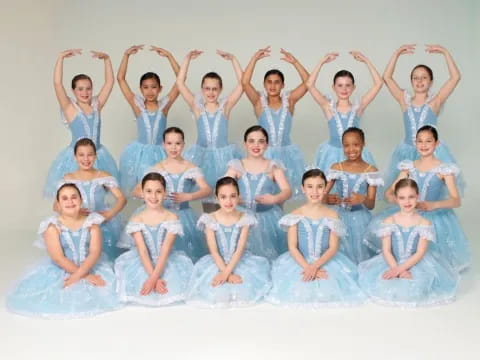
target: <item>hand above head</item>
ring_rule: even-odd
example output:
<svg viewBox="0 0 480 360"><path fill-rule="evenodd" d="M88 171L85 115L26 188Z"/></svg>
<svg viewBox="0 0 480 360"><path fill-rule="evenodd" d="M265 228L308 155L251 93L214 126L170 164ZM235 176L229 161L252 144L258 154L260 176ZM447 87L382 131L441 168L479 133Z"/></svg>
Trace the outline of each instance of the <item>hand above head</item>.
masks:
<svg viewBox="0 0 480 360"><path fill-rule="evenodd" d="M280 59L292 64L294 64L298 61L297 60L290 52L288 52L282 48L281 47L280 53L284 56Z"/></svg>
<svg viewBox="0 0 480 360"><path fill-rule="evenodd" d="M203 51L195 49L196 50L191 50L191 51L187 53L186 58L189 60L193 60L199 57L203 52Z"/></svg>
<svg viewBox="0 0 480 360"><path fill-rule="evenodd" d="M233 54L220 50L217 49L216 53L219 55L224 59L229 61L233 60L234 56Z"/></svg>
<svg viewBox="0 0 480 360"><path fill-rule="evenodd" d="M405 44L407 45L403 45L398 49L396 51L397 56L407 54L412 54L415 52L416 48L416 44Z"/></svg>
<svg viewBox="0 0 480 360"><path fill-rule="evenodd" d="M337 52L330 52L332 53L327 53L321 61L322 64L325 64L334 61L339 55L339 53Z"/></svg>
<svg viewBox="0 0 480 360"><path fill-rule="evenodd" d="M92 56L93 58L97 58L101 60L105 60L109 58L109 55L103 52L95 51L91 50Z"/></svg>
<svg viewBox="0 0 480 360"><path fill-rule="evenodd" d="M425 51L428 53L433 54L437 53L441 54L445 54L447 51L443 46L436 44L425 44Z"/></svg>
<svg viewBox="0 0 480 360"><path fill-rule="evenodd" d="M131 54L136 54L138 51L143 50L144 46L143 44L141 45L134 45L130 47L126 50L125 50L124 54L128 56L133 55Z"/></svg>
<svg viewBox="0 0 480 360"><path fill-rule="evenodd" d="M353 50L349 52L353 57L356 60L362 62L367 62L368 60L362 53L358 51Z"/></svg>
<svg viewBox="0 0 480 360"><path fill-rule="evenodd" d="M72 57L76 55L81 55L82 53L82 49L70 49L63 51L60 53L60 57L65 58Z"/></svg>
<svg viewBox="0 0 480 360"><path fill-rule="evenodd" d="M271 47L269 46L267 46L267 47L259 49L254 55L255 60L259 60L266 57L270 56L271 51Z"/></svg>
<svg viewBox="0 0 480 360"><path fill-rule="evenodd" d="M159 55L163 57L167 57L167 58L171 56L171 54L168 50L152 45L151 46L150 51L154 51L155 52Z"/></svg>

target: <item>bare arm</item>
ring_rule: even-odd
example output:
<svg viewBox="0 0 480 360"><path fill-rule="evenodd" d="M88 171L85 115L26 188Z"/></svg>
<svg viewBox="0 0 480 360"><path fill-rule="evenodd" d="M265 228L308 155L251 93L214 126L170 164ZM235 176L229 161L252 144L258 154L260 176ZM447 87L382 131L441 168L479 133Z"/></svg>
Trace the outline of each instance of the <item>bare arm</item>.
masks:
<svg viewBox="0 0 480 360"><path fill-rule="evenodd" d="M111 93L114 83L114 77L112 64L109 55L103 52L91 51L93 58L97 58L104 61L105 69L105 81L103 86L98 95L98 106L99 112L103 108Z"/></svg>
<svg viewBox="0 0 480 360"><path fill-rule="evenodd" d="M195 59L202 54L202 51L196 50L191 50L186 56L181 66L177 76L176 82L177 88L189 107L194 112L196 117L200 116L199 115L199 110L196 108L193 94L185 84L186 77L191 60Z"/></svg>
<svg viewBox="0 0 480 360"><path fill-rule="evenodd" d="M207 242L207 244L210 254L212 257L219 270L219 272L223 273L226 269L226 265L224 261L219 252L218 247L216 242L215 233L212 229L211 229L207 227L205 229L205 234Z"/></svg>
<svg viewBox="0 0 480 360"><path fill-rule="evenodd" d="M251 83L251 81L253 74L257 61L265 57L270 56L270 46L260 49L252 56L252 57L246 68L242 78L242 82L243 88L248 98L254 107L255 112L257 115L257 117L261 110L260 96L257 91Z"/></svg>
<svg viewBox="0 0 480 360"><path fill-rule="evenodd" d="M229 275L234 272L234 270L236 266L240 260L245 250L247 243L248 236L249 230L249 226L247 225L242 227L238 243L236 249L233 254L229 262L224 271L225 272Z"/></svg>
<svg viewBox="0 0 480 360"><path fill-rule="evenodd" d="M376 195L377 187L375 186L368 185L367 191L367 195L363 203L368 209L372 210L375 206L376 199Z"/></svg>
<svg viewBox="0 0 480 360"><path fill-rule="evenodd" d="M281 59L293 65L299 74L301 78L301 82L295 89L291 91L289 98L289 105L290 111L292 114L296 103L304 96L307 91L307 88L305 84L309 77L309 73L305 68L291 53L281 49L281 54L284 56Z"/></svg>
<svg viewBox="0 0 480 360"><path fill-rule="evenodd" d="M334 257L337 252L339 248L339 239L337 234L332 231L330 231L329 242L329 247L313 264L318 270Z"/></svg>
<svg viewBox="0 0 480 360"><path fill-rule="evenodd" d="M417 209L425 211L430 211L438 209L455 208L459 207L461 205L461 201L455 181L454 175L443 175L442 178L446 185L449 194L449 198L444 200L434 201L426 201L417 203Z"/></svg>
<svg viewBox="0 0 480 360"><path fill-rule="evenodd" d="M146 273L147 273L149 277L153 275L154 267L151 260L149 251L145 243L142 232L138 231L131 234L134 240L141 261Z"/></svg>
<svg viewBox="0 0 480 360"><path fill-rule="evenodd" d="M173 247L176 235L175 233L167 232L163 243L153 272L151 276L157 279L162 276L164 270L169 256Z"/></svg>
<svg viewBox="0 0 480 360"><path fill-rule="evenodd" d="M440 108L454 90L461 78L459 70L449 51L443 47L439 45L426 45L426 51L429 53L434 54L438 53L444 55L447 65L449 73L449 79L444 83L435 97L431 100L430 105L434 113L438 114Z"/></svg>
<svg viewBox="0 0 480 360"><path fill-rule="evenodd" d="M383 79L387 87L392 95L401 107L403 111L407 106L404 99L404 91L393 78L393 74L399 57L404 54L413 54L415 51L415 44L407 44L409 45L404 45L394 52L383 74Z"/></svg>
<svg viewBox="0 0 480 360"><path fill-rule="evenodd" d="M127 201L124 195L120 189L121 188L115 187L111 187L113 188L109 188L110 192L111 192L115 199L115 202L113 206L110 210L102 212L102 216L104 216L106 221L110 220L120 212L125 206L127 202Z"/></svg>
<svg viewBox="0 0 480 360"><path fill-rule="evenodd" d="M102 236L100 228L98 225L92 225L90 229L90 242L88 254L84 261L81 263L76 272L72 274L72 278L73 277L80 279L89 274L89 272L97 262L100 257L102 248Z"/></svg>
<svg viewBox="0 0 480 360"><path fill-rule="evenodd" d="M298 235L297 231L298 227L296 223L295 225L289 227L288 230L287 235L288 249L290 254L299 265L304 269L306 269L309 265L309 264L300 251L299 252L298 245Z"/></svg>
<svg viewBox="0 0 480 360"><path fill-rule="evenodd" d="M327 118L330 118L332 115L330 107L330 103L329 99L318 90L315 86L319 73L324 64L334 61L339 55L339 53L333 53L328 53L317 65L311 73L305 84L307 88L313 97L315 101L319 104Z"/></svg>
<svg viewBox="0 0 480 360"><path fill-rule="evenodd" d="M167 58L172 69L176 77L178 76L180 70L180 66L172 54L168 51L162 48L154 46L151 46L151 51L155 51L159 55ZM170 109L173 104L179 96L179 91L176 82L172 87L167 96L169 100L165 107L163 108L163 112L166 117Z"/></svg>
<svg viewBox="0 0 480 360"><path fill-rule="evenodd" d="M396 260L392 253L391 246L392 248L391 239L391 235L389 235L382 238L382 253L386 262L391 270L397 267L398 265Z"/></svg>
<svg viewBox="0 0 480 360"><path fill-rule="evenodd" d="M140 110L135 103L134 99L135 95L130 88L126 80L126 76L128 64L128 62L130 55L136 54L139 50L143 50L144 45L134 45L127 49L124 53L117 75L117 80L119 84L122 93L134 112L136 117L140 114Z"/></svg>
<svg viewBox="0 0 480 360"><path fill-rule="evenodd" d="M398 176L397 178L392 184L385 192L385 198L388 202L392 203L396 203L396 201L394 191L396 183L400 180L408 177L408 171L401 171Z"/></svg>
<svg viewBox="0 0 480 360"><path fill-rule="evenodd" d="M405 271L407 271L418 263L424 256L427 251L428 247L428 242L429 241L424 238L419 239L419 240L416 252L404 262L402 264L398 265L398 271L401 273Z"/></svg>
<svg viewBox="0 0 480 360"><path fill-rule="evenodd" d="M276 204L279 204L284 202L290 198L292 194L291 188L289 183L283 170L284 169L278 168L274 168L273 173L273 178L275 182L276 182L280 190L279 194L274 195Z"/></svg>
<svg viewBox="0 0 480 360"><path fill-rule="evenodd" d="M72 49L61 52L57 59L54 70L54 88L57 99L60 106L68 121L70 122L73 118L76 111L73 106L67 94L63 84L63 63L64 59L77 55L81 55L81 49Z"/></svg>
<svg viewBox="0 0 480 360"><path fill-rule="evenodd" d="M48 255L54 263L68 273L71 274L75 273L78 269L78 266L65 256L61 244L59 231L54 225L50 225L45 232L43 236L44 236L45 243Z"/></svg>
<svg viewBox="0 0 480 360"><path fill-rule="evenodd" d="M227 118L229 118L231 110L237 103L241 97L243 93L243 89L242 82L243 71L239 62L237 58L232 54L219 50L217 50L217 54L226 60L231 61L238 81L237 85L228 97L227 103L226 103L224 111Z"/></svg>
<svg viewBox="0 0 480 360"><path fill-rule="evenodd" d="M366 108L376 96L380 90L383 84L382 78L370 60L361 53L357 51L351 51L350 53L354 58L356 60L362 62L366 64L371 75L373 80L373 85L363 96L361 100L359 108L357 112L360 117L364 112Z"/></svg>

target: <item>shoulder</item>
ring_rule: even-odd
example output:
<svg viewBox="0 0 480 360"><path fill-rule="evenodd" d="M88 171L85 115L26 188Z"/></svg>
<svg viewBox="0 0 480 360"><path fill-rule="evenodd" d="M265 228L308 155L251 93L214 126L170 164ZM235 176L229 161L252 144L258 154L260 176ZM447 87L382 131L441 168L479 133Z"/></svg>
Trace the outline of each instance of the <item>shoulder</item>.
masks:
<svg viewBox="0 0 480 360"><path fill-rule="evenodd" d="M107 172L102 170L98 170L97 174L99 178L100 177L111 177L111 174Z"/></svg>
<svg viewBox="0 0 480 360"><path fill-rule="evenodd" d="M337 171L341 170L341 164L340 162L338 163L334 163L331 167L330 169L333 170L337 170Z"/></svg>
<svg viewBox="0 0 480 360"><path fill-rule="evenodd" d="M179 219L178 215L172 212L168 211L166 215L166 221L175 221Z"/></svg>
<svg viewBox="0 0 480 360"><path fill-rule="evenodd" d="M371 172L378 172L378 168L372 165L370 165L368 169L370 173Z"/></svg>
<svg viewBox="0 0 480 360"><path fill-rule="evenodd" d="M299 208L293 210L290 214L291 215L299 215L299 216L303 215L303 207L299 207Z"/></svg>
<svg viewBox="0 0 480 360"><path fill-rule="evenodd" d="M385 218L383 222L385 224L393 224L394 222L393 216L388 216L390 217Z"/></svg>
<svg viewBox="0 0 480 360"><path fill-rule="evenodd" d="M143 211L138 214L130 218L129 222L140 223L144 222L143 221L142 216Z"/></svg>
<svg viewBox="0 0 480 360"><path fill-rule="evenodd" d="M66 173L63 178L63 180L75 180L75 177L74 172L69 172L71 173Z"/></svg>
<svg viewBox="0 0 480 360"><path fill-rule="evenodd" d="M420 217L419 225L426 226L430 226L431 224L431 222L427 219L423 217Z"/></svg>
<svg viewBox="0 0 480 360"><path fill-rule="evenodd" d="M333 210L335 209L330 208L326 208L325 214L327 215L325 216L335 219L339 219L339 215L338 215L337 211Z"/></svg>

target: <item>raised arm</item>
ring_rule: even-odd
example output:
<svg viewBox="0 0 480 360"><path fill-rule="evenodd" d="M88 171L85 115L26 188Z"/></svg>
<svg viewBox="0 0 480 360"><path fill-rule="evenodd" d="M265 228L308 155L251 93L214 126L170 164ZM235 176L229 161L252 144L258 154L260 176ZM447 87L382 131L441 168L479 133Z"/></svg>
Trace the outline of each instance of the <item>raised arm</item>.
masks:
<svg viewBox="0 0 480 360"><path fill-rule="evenodd" d="M439 111L441 106L451 94L457 85L461 78L460 72L449 51L443 47L439 45L426 45L426 51L431 54L440 54L444 55L447 65L449 73L449 79L444 83L435 97L431 100L430 104L433 111L437 114Z"/></svg>
<svg viewBox="0 0 480 360"><path fill-rule="evenodd" d="M257 61L263 58L270 56L270 46L266 47L258 50L252 57L246 68L242 78L242 82L243 88L248 98L254 107L256 113L259 113L261 109L260 97L257 91L251 83L251 81L253 74Z"/></svg>
<svg viewBox="0 0 480 360"><path fill-rule="evenodd" d="M241 97L243 93L243 89L242 82L243 71L240 64L237 59L234 55L217 49L217 54L226 60L231 61L238 81L238 84L230 94L226 103L224 111L227 118L229 118L230 113L232 109L237 103Z"/></svg>
<svg viewBox="0 0 480 360"><path fill-rule="evenodd" d="M128 64L128 62L130 55L136 54L139 50L143 50L144 45L133 45L125 51L117 74L117 80L119 84L122 93L134 112L137 117L140 111L136 105L134 99L135 95L130 88L126 80L126 76Z"/></svg>
<svg viewBox="0 0 480 360"><path fill-rule="evenodd" d="M91 51L93 57L104 61L105 71L105 80L104 84L102 88L98 94L98 109L101 110L110 96L114 83L114 77L112 64L109 55L105 53L96 51Z"/></svg>
<svg viewBox="0 0 480 360"><path fill-rule="evenodd" d="M282 48L280 52L283 56L281 59L293 65L299 74L302 81L295 89L291 91L289 98L289 103L290 111L292 114L295 105L305 94L308 90L305 84L309 77L309 73L305 68L293 55Z"/></svg>
<svg viewBox="0 0 480 360"><path fill-rule="evenodd" d="M362 62L366 64L371 75L373 80L373 86L363 95L361 100L359 109L357 111L358 115L361 116L366 108L370 103L376 96L380 90L383 84L382 78L370 60L358 51L351 51L350 53L354 58L356 60Z"/></svg>
<svg viewBox="0 0 480 360"><path fill-rule="evenodd" d="M329 53L322 59L320 61L311 73L309 77L306 82L306 86L308 90L313 97L315 101L319 104L323 111L326 117L329 118L332 116L330 107L330 103L329 99L318 90L315 86L319 73L324 64L334 61L340 54L336 52L331 52L333 53Z"/></svg>
<svg viewBox="0 0 480 360"><path fill-rule="evenodd" d="M186 56L181 66L177 76L176 83L178 90L192 111L196 112L195 111L196 108L193 94L186 85L185 82L188 70L191 60L195 59L203 53L202 51L198 50L191 50Z"/></svg>
<svg viewBox="0 0 480 360"><path fill-rule="evenodd" d="M156 52L160 56L167 58L176 78L178 75L180 70L180 66L172 54L168 50L158 47L152 45L150 50ZM165 107L163 108L163 112L166 117L171 107L178 97L179 91L176 82L170 90L167 96L169 100Z"/></svg>
<svg viewBox="0 0 480 360"><path fill-rule="evenodd" d="M402 46L394 52L383 74L383 79L389 90L392 95L402 108L402 110L406 108L407 104L405 103L404 96L404 92L393 78L393 75L399 56L406 54L413 54L415 51L415 44L408 44Z"/></svg>
<svg viewBox="0 0 480 360"><path fill-rule="evenodd" d="M54 78L53 80L55 93L60 106L68 121L71 121L74 115L72 112L75 112L73 107L64 87L63 82L63 62L65 58L72 57L76 55L80 55L82 50L80 49L69 49L71 50L66 50L60 53L57 59L54 70Z"/></svg>
<svg viewBox="0 0 480 360"><path fill-rule="evenodd" d="M406 171L401 171L397 177L397 178L392 184L385 192L385 199L389 202L394 204L396 201L394 191L396 183L400 180L408 177L408 172Z"/></svg>

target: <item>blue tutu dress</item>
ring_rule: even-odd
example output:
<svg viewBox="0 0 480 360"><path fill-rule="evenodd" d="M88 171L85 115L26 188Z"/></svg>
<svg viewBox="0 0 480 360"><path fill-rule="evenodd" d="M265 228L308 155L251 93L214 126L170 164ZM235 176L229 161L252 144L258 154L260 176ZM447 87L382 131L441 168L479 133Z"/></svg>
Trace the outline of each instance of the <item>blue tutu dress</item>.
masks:
<svg viewBox="0 0 480 360"><path fill-rule="evenodd" d="M431 222L435 230L436 240L430 247L431 250L437 252L456 270L460 272L469 267L471 259L471 254L467 238L453 209L448 208L429 211L419 211L420 214ZM410 178L416 181L420 189L419 201L437 201L445 199L448 195L448 191L445 184L437 175L450 175L457 176L460 172L459 168L454 164L442 164L432 169L427 172L423 172L415 168L413 161L407 160L401 162L398 166L399 171L407 171ZM377 252L381 251L381 244L374 235L374 231L385 218L398 211L398 206L392 206L374 217L369 228L364 242Z"/></svg>
<svg viewBox="0 0 480 360"><path fill-rule="evenodd" d="M302 275L303 269L287 251L274 261L272 267L272 276L273 286L266 300L273 304L289 307L320 308L334 306L348 306L362 304L365 300L365 296L357 284L357 269L355 264L343 254L339 252L322 267L328 274L328 279L317 279L313 281L302 281ZM339 220L326 217L315 220L299 215L290 214L285 216L280 220L279 224L286 232L290 226L297 226L298 248L307 262L312 264L328 250L330 233L334 232L341 237L345 235L345 228Z"/></svg>
<svg viewBox="0 0 480 360"><path fill-rule="evenodd" d="M328 120L329 136L329 140L319 145L316 152L314 163L314 165L324 172L328 171L334 163L337 163L345 160L346 158L344 154L342 143L342 136L345 130L352 127L360 128L360 119L357 113L359 104L355 103L349 112L345 113L338 112L336 108L336 102L332 97L328 97L330 101L330 106L333 116ZM362 159L369 164L376 165L372 155L368 149L364 146L362 153Z"/></svg>
<svg viewBox="0 0 480 360"><path fill-rule="evenodd" d="M246 250L232 273L241 276L242 284L234 284L226 283L216 287L211 286L214 277L220 272L211 255L203 256L195 265L193 274L190 280L187 303L204 307L217 308L239 307L253 305L259 302L267 293L271 286L270 275L270 264L266 258L253 255ZM245 213L237 223L230 226L219 224L210 214L203 214L198 221L198 229L204 231L206 226L215 232L215 238L219 252L225 263L229 263L237 247L242 228L246 226L253 227L256 223L255 216Z"/></svg>
<svg viewBox="0 0 480 360"><path fill-rule="evenodd" d="M175 203L168 196L174 192L181 193L189 193L193 192L196 185L195 179L203 177L202 171L197 167L191 168L183 172L175 174L167 172L166 170L153 167L146 172L155 172L160 174L166 179L166 186L167 198L163 204L167 209L177 214L182 225L183 229L183 234L179 234L175 239L174 250L185 252L194 262L208 253L206 243L203 234L196 229L196 223L198 218L194 211L190 206L189 202Z"/></svg>
<svg viewBox="0 0 480 360"><path fill-rule="evenodd" d="M405 135L404 141L396 147L392 154L389 166L385 177L387 188L391 186L398 176L399 172L397 166L402 160L415 160L420 158L415 146L417 130L426 125L437 126L437 117L432 110L429 103L432 97L431 95L426 103L418 107L413 106L411 102L411 95L405 90L404 97L407 108L403 114L403 120ZM434 156L445 163L457 163L447 146L441 141L435 150Z"/></svg>
<svg viewBox="0 0 480 360"><path fill-rule="evenodd" d="M106 198L110 189L119 187L118 183L114 177L109 176L105 177L102 177L87 181L83 180L62 180L58 186L60 186L65 183L72 183L76 185L80 192L82 197L82 207L87 209L92 212L99 212L109 210L110 206L106 203ZM124 224L119 213L117 215L107 222L102 222L100 226L102 231L102 250L112 262L118 255L117 243L122 233Z"/></svg>
<svg viewBox="0 0 480 360"><path fill-rule="evenodd" d="M445 260L438 257L429 248L423 258L409 270L413 279L396 278L388 280L382 279L383 275L389 268L382 254L376 256L364 262L359 265L359 281L362 288L373 301L381 304L406 307L412 307L447 304L455 299L458 282L458 276L455 271ZM403 263L417 251L419 239L423 238L434 242L434 228L430 225L419 225L405 228L397 224L388 224L382 223L375 231L376 236L382 238L391 235L392 253L399 265Z"/></svg>
<svg viewBox="0 0 480 360"><path fill-rule="evenodd" d="M346 255L356 264L373 256L374 254L368 246L363 242L364 236L372 217L371 211L362 204L353 206L353 207L343 204L339 206L334 206L341 220L346 226L346 234L342 239L340 246L340 251ZM379 172L352 173L345 171L335 170L331 169L327 175L327 181L335 180L335 184L334 189L341 198L351 197L352 193L357 193L363 195L367 195L368 187L373 186L377 187L384 184Z"/></svg>
<svg viewBox="0 0 480 360"><path fill-rule="evenodd" d="M263 205L256 202L256 196L266 194L274 194L278 192L278 185L268 176L274 167L282 167L275 161L271 159L269 168L265 172L257 174L253 174L246 171L243 166L241 160L234 159L227 165L240 174L238 181L242 202L241 206L248 212L253 213L258 221L258 225L250 229L249 241L247 246L249 251L256 255L272 260L282 253L287 251L287 245L285 233L278 228L278 222L283 215L283 210L277 205Z"/></svg>
<svg viewBox="0 0 480 360"><path fill-rule="evenodd" d="M226 98L220 99L218 108L214 113L210 113L206 110L203 98L197 95L195 98L195 104L201 111L200 117L196 120L197 128L197 142L184 152L184 157L201 168L207 182L212 189L214 188L218 179L224 176L227 170L227 165L229 161L235 158L241 158L241 152L235 144L228 144L228 121L224 113L224 108L227 100ZM215 203L214 197L210 197L201 201L206 202Z"/></svg>
<svg viewBox="0 0 480 360"><path fill-rule="evenodd" d="M95 96L92 101L93 112L89 115L85 114L73 99L72 103L77 110L77 114L69 124L65 119L64 122L69 128L71 132L72 138L71 144L59 154L50 167L44 189L44 196L52 199L55 195L56 187L60 180L62 180L65 174L76 171L78 166L74 156L74 146L77 141L82 138L89 138L95 143L97 150L97 158L94 167L107 172L117 179L119 178L119 174L115 160L105 147L100 142L100 131L101 127L100 114L98 107L98 100Z"/></svg>
<svg viewBox="0 0 480 360"><path fill-rule="evenodd" d="M166 221L154 226L149 226L143 223L139 223L131 222L127 224L125 232L127 236L123 238L119 246L130 249L129 251L119 256L115 262L115 273L117 277L117 291L122 302L150 306L161 306L171 304L185 300L188 282L193 270L193 263L183 252L177 251L173 251L170 253L163 271L160 278L166 281L168 292L163 295L153 291L147 296L139 295L143 285L149 276L145 270L137 248L131 234L141 232L150 257L151 262L154 267L161 252L162 246L167 233L171 233L177 235L183 235L182 226L178 220L173 221Z"/></svg>
<svg viewBox="0 0 480 360"><path fill-rule="evenodd" d="M286 176L292 189L293 198L298 198L301 194L301 179L306 167L304 159L300 149L297 145L291 143L290 135L291 131L293 118L289 110L289 103L288 99L290 92L286 91L281 94L282 106L276 111L269 107L267 97L265 93L259 93L263 111L258 119L259 125L263 127L267 132L269 137L269 145L264 157L281 162L285 167Z"/></svg>
<svg viewBox="0 0 480 360"><path fill-rule="evenodd" d="M155 164L166 158L166 154L163 148L163 134L166 127L166 119L163 110L170 100L168 96L161 98L158 102L158 109L154 112L149 112L145 106L145 100L143 96L135 95L135 103L141 112L136 120L137 126L138 139L126 146L120 156L120 182L122 190L126 196L130 196L133 189L141 180L146 170Z"/></svg>
<svg viewBox="0 0 480 360"><path fill-rule="evenodd" d="M59 267L49 258L35 268L22 278L14 290L7 296L6 304L9 311L22 315L49 318L74 318L87 317L118 309L121 305L115 290L115 275L111 266L105 259L100 258L89 273L99 275L106 282L105 286L95 286L83 279L68 287L64 288L64 281L69 275L66 271ZM60 234L61 245L65 256L79 267L85 260L88 255L90 238L90 227L94 224L99 224L103 223L103 217L96 213L91 213L86 219L80 229L75 231L69 229L62 224L57 217L51 217L41 223L38 231L41 238L35 242L36 246L45 247L43 235L47 228L51 225L57 228Z"/></svg>

